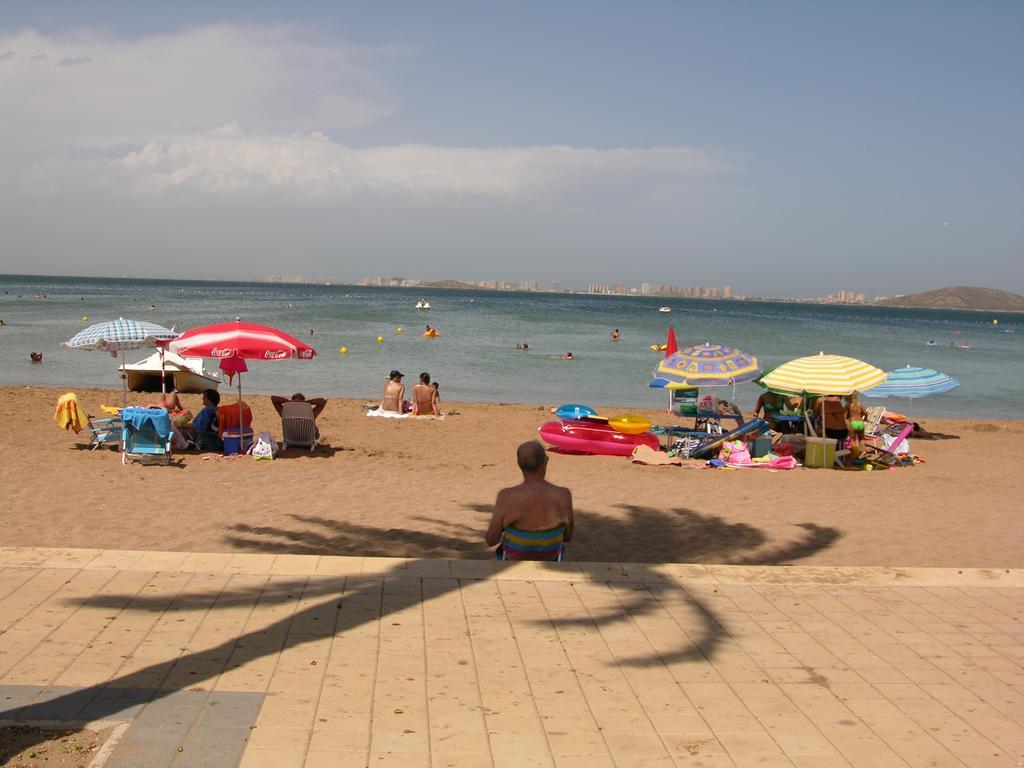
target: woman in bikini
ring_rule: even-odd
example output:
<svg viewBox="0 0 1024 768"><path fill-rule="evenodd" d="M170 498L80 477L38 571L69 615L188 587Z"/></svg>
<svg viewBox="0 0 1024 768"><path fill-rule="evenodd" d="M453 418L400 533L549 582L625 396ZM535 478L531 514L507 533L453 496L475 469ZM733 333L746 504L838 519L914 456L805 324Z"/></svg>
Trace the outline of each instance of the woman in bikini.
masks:
<svg viewBox="0 0 1024 768"><path fill-rule="evenodd" d="M401 381L403 374L396 370L392 370L389 376L389 380L385 387L382 400L379 406L381 410L397 413L402 413L404 394L404 386Z"/></svg>
<svg viewBox="0 0 1024 768"><path fill-rule="evenodd" d="M431 378L429 373L423 371L419 378L419 382L414 386L413 395L413 415L439 415L437 405L438 396L437 391L431 384Z"/></svg>
<svg viewBox="0 0 1024 768"><path fill-rule="evenodd" d="M851 455L854 459L859 458L863 451L863 439L866 426L867 412L860 400L860 394L857 390L851 394L846 410L846 417L849 437L851 445Z"/></svg>

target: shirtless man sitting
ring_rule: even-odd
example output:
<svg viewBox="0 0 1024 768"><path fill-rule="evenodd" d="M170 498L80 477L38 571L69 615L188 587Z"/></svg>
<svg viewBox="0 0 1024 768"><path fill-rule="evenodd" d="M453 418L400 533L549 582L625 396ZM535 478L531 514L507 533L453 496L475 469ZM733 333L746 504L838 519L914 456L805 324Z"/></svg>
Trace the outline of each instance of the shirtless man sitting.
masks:
<svg viewBox="0 0 1024 768"><path fill-rule="evenodd" d="M572 540L574 524L571 490L550 483L545 479L548 460L544 447L538 441L529 441L520 445L517 450L517 463L523 474L523 483L503 489L498 493L493 516L485 536L486 545L494 547L501 542L506 529L511 526L523 532L547 531L564 525L563 541L568 542ZM529 559L556 559L554 555Z"/></svg>
<svg viewBox="0 0 1024 768"><path fill-rule="evenodd" d="M396 413L402 413L405 388L401 381L403 374L396 370L392 370L389 376L389 380L385 387L382 399L379 408L384 411L388 411Z"/></svg>
<svg viewBox="0 0 1024 768"><path fill-rule="evenodd" d="M289 399L282 396L271 396L272 404L279 415L283 415L283 405L289 402L308 402L313 408L314 419L320 415L327 405L327 400L324 398L312 398L308 399L301 393L295 393Z"/></svg>

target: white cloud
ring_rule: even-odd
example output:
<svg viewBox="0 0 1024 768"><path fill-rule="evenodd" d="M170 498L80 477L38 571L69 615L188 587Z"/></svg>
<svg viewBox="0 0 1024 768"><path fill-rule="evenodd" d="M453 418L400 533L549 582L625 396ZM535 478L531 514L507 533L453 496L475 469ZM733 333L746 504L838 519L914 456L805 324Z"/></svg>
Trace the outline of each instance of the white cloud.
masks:
<svg viewBox="0 0 1024 768"><path fill-rule="evenodd" d="M470 148L410 144L363 148L348 147L319 133L304 135L248 135L235 123L214 132L170 143L151 142L138 150L91 167L103 185L144 195L175 189L191 189L223 196L277 189L314 196L345 196L361 193L432 195L441 194L475 194L507 196L557 189L605 177L618 180L635 175L672 181L717 175L732 170L732 165L720 154L683 147L643 149L597 149L554 146Z"/></svg>
<svg viewBox="0 0 1024 768"><path fill-rule="evenodd" d="M233 121L273 131L334 131L371 124L392 112L388 90L373 72L376 61L397 54L393 47L365 48L307 38L296 28L216 25L130 40L94 33L43 35L31 30L0 35L0 103L4 104L5 119L0 120L0 152L8 155L76 148L98 149L179 138Z"/></svg>
<svg viewBox="0 0 1024 768"><path fill-rule="evenodd" d="M315 197L373 194L506 196L586 187L604 178L619 182L629 178L669 184L731 170L730 161L720 154L686 147L597 149L562 146L447 147L412 144L355 148L336 139L348 129L370 125L395 111L388 89L376 74L382 58L409 54L401 48L348 46L337 41L308 38L298 27L215 25L129 40L92 32L47 36L31 30L0 36L0 100L8 112L0 124L0 158L9 161L8 178L21 179L21 190L38 194L87 188L144 195L166 192L229 196L279 190Z"/></svg>

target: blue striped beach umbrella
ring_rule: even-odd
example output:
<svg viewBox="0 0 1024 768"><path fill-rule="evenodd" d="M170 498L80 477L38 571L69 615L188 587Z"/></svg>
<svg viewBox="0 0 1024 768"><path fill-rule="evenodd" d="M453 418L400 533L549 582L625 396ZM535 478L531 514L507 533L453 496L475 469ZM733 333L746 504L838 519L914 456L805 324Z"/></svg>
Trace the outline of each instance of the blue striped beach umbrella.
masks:
<svg viewBox="0 0 1024 768"><path fill-rule="evenodd" d="M903 368L887 372L887 379L883 383L863 392L863 396L876 398L897 397L915 399L949 391L959 386L959 381L951 376L929 368L913 367L909 365Z"/></svg>
<svg viewBox="0 0 1024 768"><path fill-rule="evenodd" d="M157 342L174 340L179 334L158 324L130 319L118 318L118 319L94 324L83 330L63 344L67 347L77 349L118 351L157 346Z"/></svg>
<svg viewBox="0 0 1024 768"><path fill-rule="evenodd" d="M99 350L108 351L116 357L125 350L159 346L178 337L178 333L159 324L129 319L120 318L95 324L83 330L64 343L65 347L89 351ZM123 395L124 403L127 407L127 375L122 371L121 376L124 390Z"/></svg>

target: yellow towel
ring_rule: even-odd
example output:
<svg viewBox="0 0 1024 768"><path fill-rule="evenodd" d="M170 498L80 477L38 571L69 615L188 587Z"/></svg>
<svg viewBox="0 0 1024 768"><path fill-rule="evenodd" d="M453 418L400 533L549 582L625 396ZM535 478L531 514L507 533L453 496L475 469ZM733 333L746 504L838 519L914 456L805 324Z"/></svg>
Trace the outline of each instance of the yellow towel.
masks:
<svg viewBox="0 0 1024 768"><path fill-rule="evenodd" d="M88 416L79 403L75 393L67 393L58 399L53 419L57 425L67 430L73 430L77 435L88 422Z"/></svg>
<svg viewBox="0 0 1024 768"><path fill-rule="evenodd" d="M101 411L108 414L117 415L121 413L122 408L106 405L101 405L100 407Z"/></svg>

